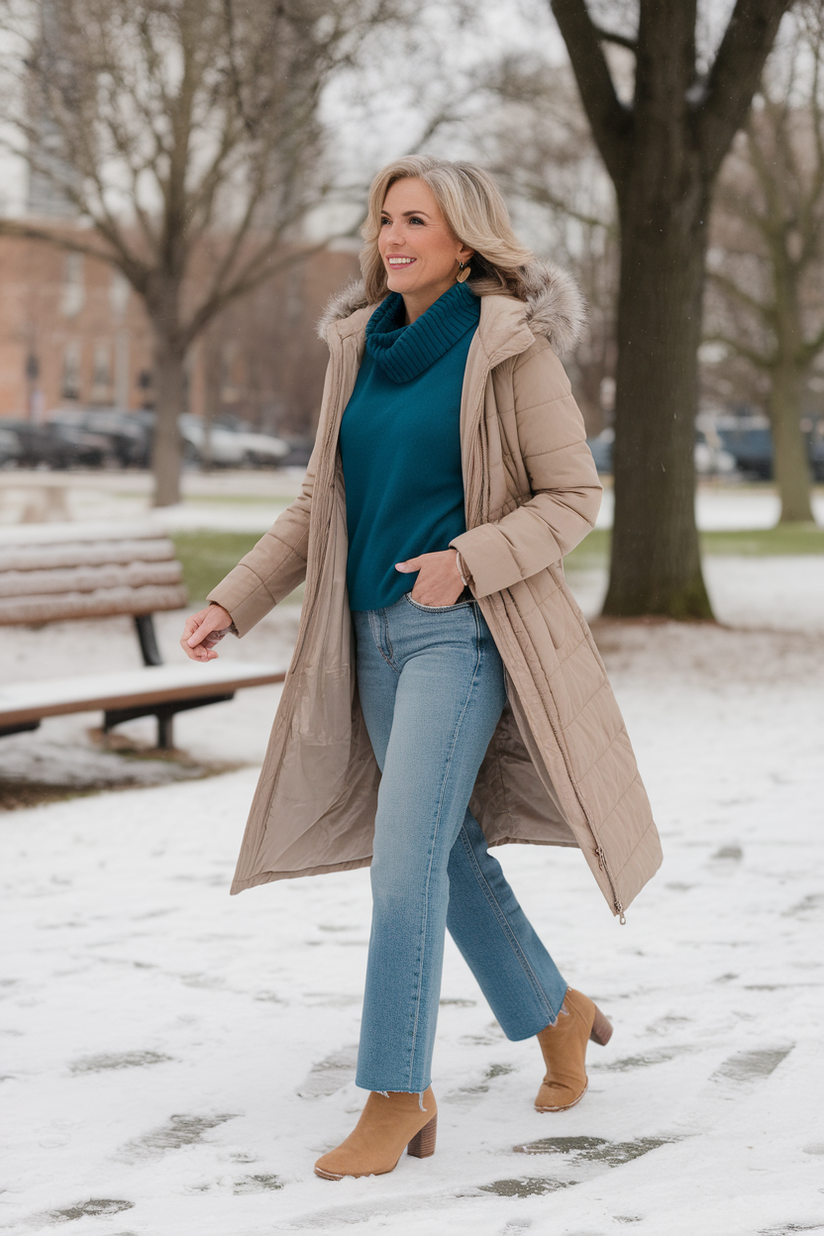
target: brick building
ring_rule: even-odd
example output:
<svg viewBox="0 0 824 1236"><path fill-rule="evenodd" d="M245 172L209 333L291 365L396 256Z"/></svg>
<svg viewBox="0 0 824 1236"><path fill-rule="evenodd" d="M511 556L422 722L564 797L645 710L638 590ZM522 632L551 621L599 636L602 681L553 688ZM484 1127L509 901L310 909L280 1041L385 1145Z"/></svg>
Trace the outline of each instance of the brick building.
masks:
<svg viewBox="0 0 824 1236"><path fill-rule="evenodd" d="M39 419L56 409L69 407L116 406L131 410L143 406L151 375L151 331L140 304L123 277L105 262L34 240L0 236L0 415Z"/></svg>
<svg viewBox="0 0 824 1236"><path fill-rule="evenodd" d="M131 411L153 405L152 330L141 302L122 275L106 262L40 241L0 236L0 416L44 419L57 409L115 407ZM322 388L326 348L315 336L315 323L329 294L357 274L357 259L349 252L322 252L289 268L225 310L194 345L189 356L188 409L196 414L231 412L262 427L298 435L311 433Z"/></svg>

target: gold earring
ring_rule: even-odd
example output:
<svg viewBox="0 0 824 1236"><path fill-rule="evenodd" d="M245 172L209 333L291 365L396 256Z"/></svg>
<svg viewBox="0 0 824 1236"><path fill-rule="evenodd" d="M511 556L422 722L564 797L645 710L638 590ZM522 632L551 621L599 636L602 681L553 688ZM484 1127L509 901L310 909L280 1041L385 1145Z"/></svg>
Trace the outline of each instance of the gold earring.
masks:
<svg viewBox="0 0 824 1236"><path fill-rule="evenodd" d="M459 262L459 272L456 277L456 282L461 283L465 282L471 276L471 267L463 262Z"/></svg>

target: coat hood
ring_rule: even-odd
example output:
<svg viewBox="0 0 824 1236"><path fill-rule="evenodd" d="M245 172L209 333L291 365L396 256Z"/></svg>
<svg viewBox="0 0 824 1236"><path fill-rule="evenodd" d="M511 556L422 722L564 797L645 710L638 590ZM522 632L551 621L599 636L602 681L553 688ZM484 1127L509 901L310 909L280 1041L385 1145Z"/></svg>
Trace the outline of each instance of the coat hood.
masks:
<svg viewBox="0 0 824 1236"><path fill-rule="evenodd" d="M574 279L566 272L553 264L537 261L525 269L526 294L524 301L524 322L535 336L545 337L559 356L568 353L581 338L585 321L585 301ZM363 281L352 281L330 299L318 325L318 335L325 340L330 327L368 306Z"/></svg>

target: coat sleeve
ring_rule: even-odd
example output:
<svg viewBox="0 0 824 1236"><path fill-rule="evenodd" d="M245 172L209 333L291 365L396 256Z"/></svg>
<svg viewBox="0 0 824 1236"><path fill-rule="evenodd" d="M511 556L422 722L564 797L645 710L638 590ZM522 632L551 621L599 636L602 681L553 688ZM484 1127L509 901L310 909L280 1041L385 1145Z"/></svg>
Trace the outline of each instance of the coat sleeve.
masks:
<svg viewBox="0 0 824 1236"><path fill-rule="evenodd" d="M231 614L238 635L243 636L277 604L304 580L306 571L309 525L320 438L319 434L307 468L300 495L279 516L272 527L208 595L207 601L218 603Z"/></svg>
<svg viewBox="0 0 824 1236"><path fill-rule="evenodd" d="M519 449L533 496L497 521L479 525L449 542L458 550L472 581L472 590L478 598L503 590L561 560L593 528L600 505L602 489L586 437L583 419L571 392L570 381L550 345L531 349L517 360L513 373L513 399Z"/></svg>

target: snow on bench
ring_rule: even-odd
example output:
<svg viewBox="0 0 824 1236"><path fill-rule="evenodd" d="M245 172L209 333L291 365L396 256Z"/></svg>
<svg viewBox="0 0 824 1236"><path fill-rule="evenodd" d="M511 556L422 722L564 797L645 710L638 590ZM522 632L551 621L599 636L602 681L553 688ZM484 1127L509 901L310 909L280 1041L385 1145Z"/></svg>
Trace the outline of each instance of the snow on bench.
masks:
<svg viewBox="0 0 824 1236"><path fill-rule="evenodd" d="M144 662L144 669L0 686L0 736L37 728L44 717L103 708L105 729L140 716L154 715L158 722L158 747L172 747L172 720L174 713L231 699L238 688L282 682L286 673L277 666L243 663L227 664L182 662L175 667L162 665L152 618L153 612L181 608L188 600L172 541L149 524L64 524L0 528L0 625L38 625L71 619L125 615L133 616Z"/></svg>

